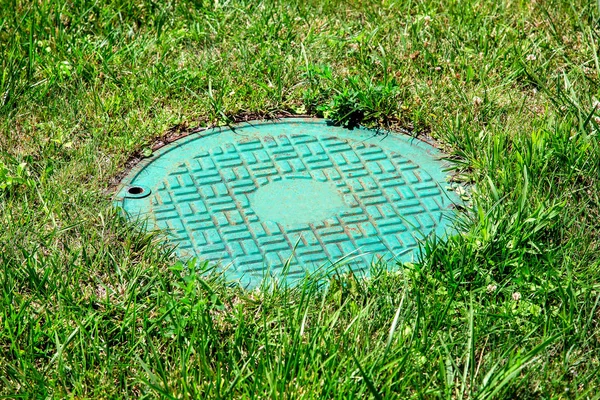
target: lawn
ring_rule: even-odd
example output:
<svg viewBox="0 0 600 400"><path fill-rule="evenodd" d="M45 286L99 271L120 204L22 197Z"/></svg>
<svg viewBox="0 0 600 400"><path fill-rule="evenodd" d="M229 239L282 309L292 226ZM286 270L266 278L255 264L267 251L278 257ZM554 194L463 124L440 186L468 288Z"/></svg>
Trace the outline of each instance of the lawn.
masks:
<svg viewBox="0 0 600 400"><path fill-rule="evenodd" d="M0 397L15 398L559 398L599 398L600 316L600 113L599 10L595 0L448 0L160 1L0 0ZM466 188L453 237L423 243L424 256L418 263L374 266L369 280L350 275L337 276L324 288L309 280L294 288L267 286L248 292L215 275L200 275L176 260L162 233L147 233L121 217L110 202L122 174L160 143L202 127L294 115L328 117L343 126L363 125L430 138L453 160L452 182Z"/></svg>

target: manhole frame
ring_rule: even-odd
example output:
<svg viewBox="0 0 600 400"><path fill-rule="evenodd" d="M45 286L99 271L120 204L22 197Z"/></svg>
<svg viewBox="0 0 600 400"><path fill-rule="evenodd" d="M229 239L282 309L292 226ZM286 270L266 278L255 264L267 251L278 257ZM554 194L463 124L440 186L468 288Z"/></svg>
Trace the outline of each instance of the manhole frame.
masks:
<svg viewBox="0 0 600 400"><path fill-rule="evenodd" d="M193 141L202 139L203 136L210 136L217 135L222 132L231 131L248 127L259 127L265 125L274 125L282 123L325 124L329 126L335 126L330 120L310 117L292 117L270 120L247 121L223 126L211 127L185 135L165 144L154 151L151 156L143 158L132 167L123 171L121 180L116 186L112 202L125 213L124 200L129 199L138 199L150 195L150 190L145 191L142 196L127 196L127 189L138 185L132 184L144 170L154 162L170 152L175 150ZM371 137L381 136L383 141L388 135L393 135L394 140L399 140L412 147L420 148L430 158L418 164L420 169L424 169L437 183L450 204L460 204L461 200L455 191L448 190L447 178L451 175L452 163L448 160L448 156L431 144L420 139L401 132L386 130L380 130L358 127L351 130L340 127L347 136L352 137L352 132L356 132L357 140L359 135L371 133ZM424 237L434 234L439 235L440 226L423 235ZM455 231L450 224L443 227L447 230ZM226 274L227 266L223 265L221 271ZM184 257L176 252L177 256L185 263ZM196 255L197 259L201 259L201 255ZM414 254L419 257L417 250ZM448 207L448 212L453 207ZM237 278L232 281L239 281ZM164 244L169 245L168 241Z"/></svg>

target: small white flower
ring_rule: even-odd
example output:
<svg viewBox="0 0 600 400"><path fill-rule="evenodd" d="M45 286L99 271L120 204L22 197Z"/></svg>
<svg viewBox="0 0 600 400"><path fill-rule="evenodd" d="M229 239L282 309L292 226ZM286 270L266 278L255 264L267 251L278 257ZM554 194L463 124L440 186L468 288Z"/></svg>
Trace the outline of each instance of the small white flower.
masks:
<svg viewBox="0 0 600 400"><path fill-rule="evenodd" d="M487 287L487 291L488 293L492 293L496 291L497 287L497 285L491 284L490 283Z"/></svg>
<svg viewBox="0 0 600 400"><path fill-rule="evenodd" d="M478 107L479 106L483 103L483 99L477 96L476 96L474 97L473 98L473 102L474 106Z"/></svg>
<svg viewBox="0 0 600 400"><path fill-rule="evenodd" d="M600 101L596 100L593 102L593 106L594 110L600 110Z"/></svg>
<svg viewBox="0 0 600 400"><path fill-rule="evenodd" d="M533 54L530 54L526 56L526 60L529 61L534 61L538 58Z"/></svg>
<svg viewBox="0 0 600 400"><path fill-rule="evenodd" d="M426 25L430 23L431 21L431 17L428 15L427 14L424 18L424 21Z"/></svg>
<svg viewBox="0 0 600 400"><path fill-rule="evenodd" d="M512 299L515 301L519 301L521 298L521 294L518 292L514 292L512 295Z"/></svg>
<svg viewBox="0 0 600 400"><path fill-rule="evenodd" d="M594 116L593 118L594 122L598 125L600 125L600 117L598 116Z"/></svg>

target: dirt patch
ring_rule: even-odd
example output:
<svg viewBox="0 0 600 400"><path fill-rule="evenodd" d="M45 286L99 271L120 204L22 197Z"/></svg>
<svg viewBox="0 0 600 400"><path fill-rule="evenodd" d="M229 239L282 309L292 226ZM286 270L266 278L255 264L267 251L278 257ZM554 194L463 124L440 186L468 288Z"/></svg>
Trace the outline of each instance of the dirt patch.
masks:
<svg viewBox="0 0 600 400"><path fill-rule="evenodd" d="M197 133L220 126L232 128L233 130L235 124L254 121L258 122L267 121L274 121L289 118L319 118L315 115L301 114L295 114L283 111L280 112L250 113L241 113L230 116L231 122L223 125L191 126L187 121L176 125L168 129L155 139L146 148L150 149L154 152L169 144L193 134ZM429 130L425 130L418 132L411 127L404 128L396 124L385 124L387 126L374 128L375 134L384 136L393 133L398 133L407 135L422 141L438 149L442 150L443 146L429 135ZM139 150L131 155L126 162L121 172L112 178L109 187L106 192L110 195L114 193L118 188L122 180L129 172L133 168L141 161L146 158L143 150Z"/></svg>

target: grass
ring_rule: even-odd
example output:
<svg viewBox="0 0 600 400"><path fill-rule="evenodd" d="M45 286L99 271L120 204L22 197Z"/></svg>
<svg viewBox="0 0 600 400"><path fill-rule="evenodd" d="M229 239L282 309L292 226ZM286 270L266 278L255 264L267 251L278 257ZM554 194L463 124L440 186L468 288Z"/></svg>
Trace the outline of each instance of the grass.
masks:
<svg viewBox="0 0 600 400"><path fill-rule="evenodd" d="M600 178L599 42L598 9L595 1L417 0L372 2L356 0L256 1L39 1L1 0L0 5L0 313L0 395L9 398L349 398L598 398L600 342L599 232ZM111 189L132 158L142 156L155 140L203 126L253 118L296 114L324 115L347 127L359 124L433 136L455 162L454 178L473 189L457 224L462 233L444 241L431 240L423 245L426 254L419 263L397 266L397 273L375 266L370 280L339 276L324 291L308 280L297 288L267 287L249 293L228 285L218 277L201 278L174 259L159 234L143 233L118 217L110 204Z"/></svg>

